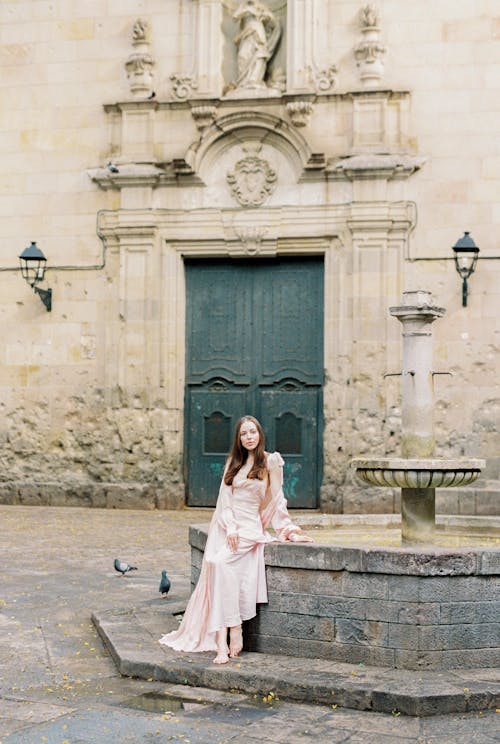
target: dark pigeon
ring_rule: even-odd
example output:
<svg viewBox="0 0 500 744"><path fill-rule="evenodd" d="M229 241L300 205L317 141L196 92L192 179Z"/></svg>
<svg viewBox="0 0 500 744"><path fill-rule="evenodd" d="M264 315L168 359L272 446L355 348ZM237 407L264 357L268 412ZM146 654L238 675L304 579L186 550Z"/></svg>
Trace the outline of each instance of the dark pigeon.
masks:
<svg viewBox="0 0 500 744"><path fill-rule="evenodd" d="M159 587L159 591L163 597L161 598L166 598L170 589L171 585L170 579L168 578L166 570L162 570L160 583Z"/></svg>

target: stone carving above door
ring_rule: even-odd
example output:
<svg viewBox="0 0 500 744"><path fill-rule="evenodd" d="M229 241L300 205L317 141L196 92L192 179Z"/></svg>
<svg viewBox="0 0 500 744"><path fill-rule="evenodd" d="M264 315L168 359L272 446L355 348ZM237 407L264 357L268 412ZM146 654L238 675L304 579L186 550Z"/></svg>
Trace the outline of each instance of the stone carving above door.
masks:
<svg viewBox="0 0 500 744"><path fill-rule="evenodd" d="M257 256L263 254L263 240L267 230L265 227L258 225L235 225L234 230L241 243L244 255L251 257ZM272 246L272 255L275 255L275 245ZM265 254L269 254L269 250L267 250ZM236 254L239 255L240 251Z"/></svg>
<svg viewBox="0 0 500 744"><path fill-rule="evenodd" d="M235 163L233 170L227 173L227 182L234 197L242 207L257 207L263 204L276 187L277 179L277 174L268 161L261 157L262 143L252 141L241 146L246 156Z"/></svg>

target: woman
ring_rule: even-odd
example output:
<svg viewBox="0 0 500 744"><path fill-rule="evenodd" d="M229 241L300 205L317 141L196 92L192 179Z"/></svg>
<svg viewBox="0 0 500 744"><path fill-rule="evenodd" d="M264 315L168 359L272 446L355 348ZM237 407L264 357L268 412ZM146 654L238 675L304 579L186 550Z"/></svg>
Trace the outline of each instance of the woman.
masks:
<svg viewBox="0 0 500 744"><path fill-rule="evenodd" d="M260 424L253 416L245 416L237 422L233 442L226 465L214 514L210 526L200 576L189 602L179 629L162 637L159 642L181 651L218 651L213 663L222 664L238 656L243 647L242 622L255 616L257 603L267 602L267 590L265 578L264 545L274 539L265 529L271 523L280 541L313 542L290 519L282 489L283 475L283 461L279 453L265 453L265 438Z"/></svg>

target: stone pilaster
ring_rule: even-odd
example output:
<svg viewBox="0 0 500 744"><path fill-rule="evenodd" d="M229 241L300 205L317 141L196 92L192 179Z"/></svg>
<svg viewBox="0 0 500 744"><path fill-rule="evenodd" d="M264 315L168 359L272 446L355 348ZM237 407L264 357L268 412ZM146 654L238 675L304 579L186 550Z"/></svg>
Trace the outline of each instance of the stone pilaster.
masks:
<svg viewBox="0 0 500 744"><path fill-rule="evenodd" d="M220 96L222 91L222 64L223 36L222 32L223 6L221 0L194 0L195 21L194 44L192 67L190 72L182 71L171 76L172 84L172 97L178 100L187 100L194 97L199 98L208 98Z"/></svg>
<svg viewBox="0 0 500 744"><path fill-rule="evenodd" d="M288 0L287 7L287 68L286 72L287 80L287 94L301 94L315 92L319 94L331 91L336 83L336 68L332 63L325 69L321 69L317 64L314 52L316 43L315 34L318 28L317 19L319 17L318 0Z"/></svg>
<svg viewBox="0 0 500 744"><path fill-rule="evenodd" d="M161 263L157 242L157 234L154 225L143 221L139 215L128 216L118 225L119 213L102 214L101 232L110 242L110 293L107 346L108 350L105 373L107 390L111 391L111 404L124 405L136 408L149 408L160 394L161 298L162 286ZM122 224L128 220L130 225Z"/></svg>

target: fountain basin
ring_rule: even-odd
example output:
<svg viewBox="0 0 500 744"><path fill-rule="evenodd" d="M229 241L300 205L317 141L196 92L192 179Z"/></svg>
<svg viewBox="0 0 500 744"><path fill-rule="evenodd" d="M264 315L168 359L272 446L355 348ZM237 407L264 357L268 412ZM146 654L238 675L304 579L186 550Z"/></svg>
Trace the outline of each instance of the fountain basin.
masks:
<svg viewBox="0 0 500 744"><path fill-rule="evenodd" d="M469 458L442 459L438 458L355 458L351 463L357 475L364 483L374 486L409 488L440 488L466 486L475 481L479 476L481 471L485 466L485 461L481 459Z"/></svg>
<svg viewBox="0 0 500 744"><path fill-rule="evenodd" d="M297 519L316 540L311 544L273 543L266 546L265 557L269 602L258 606L257 616L244 625L245 650L413 670L492 667L500 666L500 548L488 546L452 548L425 546L419 548L379 546L364 540L362 534L347 544L335 540L335 532L341 533L343 523L353 526L352 515L313 515ZM190 527L193 584L198 578L207 536L207 525ZM363 515L355 515L357 525L364 533L373 534L378 527L373 515L363 523ZM395 528L401 526L396 515L376 515ZM328 532L328 544L322 541L321 528ZM500 540L500 523L497 519L494 529Z"/></svg>

